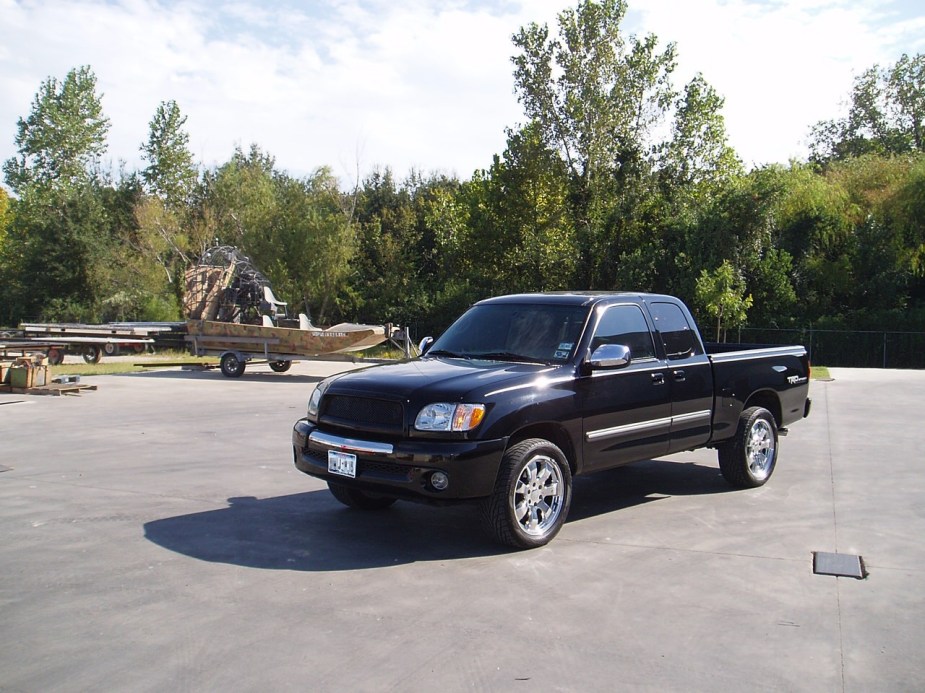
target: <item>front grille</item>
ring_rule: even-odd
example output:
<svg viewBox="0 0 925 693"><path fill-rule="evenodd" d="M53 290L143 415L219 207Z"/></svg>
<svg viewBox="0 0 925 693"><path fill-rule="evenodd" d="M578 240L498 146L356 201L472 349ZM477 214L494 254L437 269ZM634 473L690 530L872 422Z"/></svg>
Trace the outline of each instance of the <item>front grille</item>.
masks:
<svg viewBox="0 0 925 693"><path fill-rule="evenodd" d="M401 432L404 418L403 407L400 402L370 398L339 395L329 395L323 399L321 419L337 425L348 425L352 428L369 430Z"/></svg>

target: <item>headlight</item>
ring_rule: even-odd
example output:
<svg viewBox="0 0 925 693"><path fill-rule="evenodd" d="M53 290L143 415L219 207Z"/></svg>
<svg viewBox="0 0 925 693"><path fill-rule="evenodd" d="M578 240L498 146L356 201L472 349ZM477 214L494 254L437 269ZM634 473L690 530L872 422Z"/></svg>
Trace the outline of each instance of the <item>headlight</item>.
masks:
<svg viewBox="0 0 925 693"><path fill-rule="evenodd" d="M317 384L309 399L307 413L308 418L314 421L317 421L321 399L324 393L330 384L330 380L323 380Z"/></svg>
<svg viewBox="0 0 925 693"><path fill-rule="evenodd" d="M419 431L468 431L474 429L484 419L485 405L481 404L447 403L432 403L422 408L416 418L414 426Z"/></svg>

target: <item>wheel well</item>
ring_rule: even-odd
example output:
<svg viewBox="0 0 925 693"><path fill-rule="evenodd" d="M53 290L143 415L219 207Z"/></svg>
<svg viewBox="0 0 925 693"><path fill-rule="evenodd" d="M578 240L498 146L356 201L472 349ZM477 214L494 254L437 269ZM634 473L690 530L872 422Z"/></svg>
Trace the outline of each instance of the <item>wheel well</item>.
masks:
<svg viewBox="0 0 925 693"><path fill-rule="evenodd" d="M574 446L570 437L562 427L552 424L547 423L531 425L517 431L508 441L508 448L524 440L534 438L540 438L550 441L560 448L565 455L572 473L576 473L577 465L577 459Z"/></svg>
<svg viewBox="0 0 925 693"><path fill-rule="evenodd" d="M743 410L751 407L758 406L765 408L772 414L778 427L781 427L782 413L780 401L775 392L765 390L753 394L745 404Z"/></svg>

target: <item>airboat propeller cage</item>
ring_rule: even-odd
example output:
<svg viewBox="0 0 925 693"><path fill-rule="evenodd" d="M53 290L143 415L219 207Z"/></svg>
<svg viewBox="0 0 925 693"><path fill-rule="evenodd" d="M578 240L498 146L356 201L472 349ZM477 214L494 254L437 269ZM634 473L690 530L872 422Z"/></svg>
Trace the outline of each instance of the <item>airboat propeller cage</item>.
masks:
<svg viewBox="0 0 925 693"><path fill-rule="evenodd" d="M185 272L184 311L188 319L238 323L263 324L263 316L286 316L286 303L278 300L273 293L268 279L256 267L250 258L232 246L215 246L205 251L197 264Z"/></svg>

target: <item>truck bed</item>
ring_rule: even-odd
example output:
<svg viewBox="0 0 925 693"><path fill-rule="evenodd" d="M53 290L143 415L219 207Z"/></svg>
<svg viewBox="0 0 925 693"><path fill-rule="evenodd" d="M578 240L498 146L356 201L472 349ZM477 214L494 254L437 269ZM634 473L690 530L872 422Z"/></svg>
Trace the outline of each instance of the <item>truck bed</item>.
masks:
<svg viewBox="0 0 925 693"><path fill-rule="evenodd" d="M714 403L713 440L718 441L729 437L735 432L739 416L745 405L746 395L753 403L757 395L762 405L774 411L782 429L808 415L808 393L810 368L806 348L800 345L777 345L722 343L703 343L712 364L714 377Z"/></svg>

